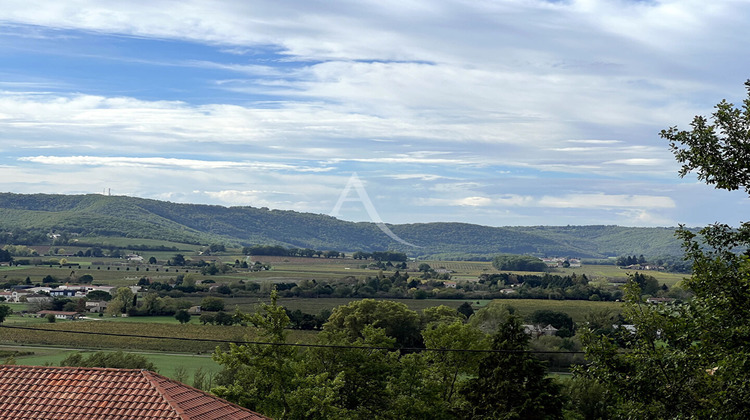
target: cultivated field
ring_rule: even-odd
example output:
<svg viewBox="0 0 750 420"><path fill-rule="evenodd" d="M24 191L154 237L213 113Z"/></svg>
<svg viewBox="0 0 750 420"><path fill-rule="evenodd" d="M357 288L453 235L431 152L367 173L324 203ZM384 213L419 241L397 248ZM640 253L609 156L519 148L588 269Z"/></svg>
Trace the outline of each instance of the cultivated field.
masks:
<svg viewBox="0 0 750 420"><path fill-rule="evenodd" d="M168 376L182 378L199 369L214 374L220 369L209 356L217 346L227 347L226 343L195 341L201 339L241 341L258 338L253 327L201 325L195 316L187 325L181 325L172 317L105 317L79 321L59 321L51 325L44 319L11 315L3 325L36 328L32 330L0 328L0 350L16 348L34 352L34 355L19 356L15 362L26 364L56 364L76 349L87 350L120 349L143 354L158 366L160 372ZM242 282L259 282L264 290L269 290L271 284L313 280L324 282L346 278L363 279L378 275L379 271L365 268L371 261L339 259L260 256L247 258L235 251L217 255L205 256L197 254L198 246L128 238L86 238L86 242L107 246L173 246L181 251L136 251L147 260L153 256L160 262L154 265L129 263L121 259L65 257L74 267L62 267L50 264L34 266L0 267L0 277L5 281L40 283L48 275L61 279L89 274L94 278L94 284L121 286L135 285L143 276L162 283L170 282L178 275L188 276L196 281L211 280L216 284ZM512 307L519 316L527 317L540 308L568 313L576 322L582 322L586 314L593 310L610 309L614 314L621 310L621 303L578 300L502 299L501 303ZM201 274L199 269L163 265L177 253L183 253L187 259L233 263L237 260L251 263L258 261L272 266L272 270L256 272L243 271L211 276ZM408 270L416 270L419 264L426 262L434 269L446 269L451 271L452 280L460 282L475 282L482 273L497 273L489 262L413 261L408 263ZM551 274L568 275L585 275L593 282L604 284L619 283L626 280L628 271L609 265L585 265L577 268L557 269ZM347 304L356 298L282 298L277 303L289 309L315 314ZM416 311L441 305L455 308L468 301L476 311L492 301L485 299L388 299L397 301ZM226 311L254 312L268 298L219 295L224 300ZM679 283L686 275L653 271L643 272L671 287ZM311 343L315 340L316 332L289 330L289 342ZM168 337L173 339L77 334L81 332L100 334L111 333L135 336ZM207 293L181 296L197 305ZM29 309L29 304L13 303L11 307L16 314ZM45 261L59 256L43 256ZM516 272L521 275L534 273ZM385 271L386 276L394 271Z"/></svg>

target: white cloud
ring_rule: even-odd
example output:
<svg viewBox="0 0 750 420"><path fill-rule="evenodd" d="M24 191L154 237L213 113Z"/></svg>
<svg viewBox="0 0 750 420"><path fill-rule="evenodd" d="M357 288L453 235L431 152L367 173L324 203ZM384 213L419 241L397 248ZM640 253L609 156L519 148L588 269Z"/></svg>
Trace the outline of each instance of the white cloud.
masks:
<svg viewBox="0 0 750 420"><path fill-rule="evenodd" d="M641 166L662 166L670 162L663 159L655 158L630 158L628 159L620 159L604 162L604 164L622 165Z"/></svg>
<svg viewBox="0 0 750 420"><path fill-rule="evenodd" d="M430 174L395 174L386 176L389 178L401 180L409 180L414 179L424 181L433 181L441 179L445 179L446 177L438 175Z"/></svg>
<svg viewBox="0 0 750 420"><path fill-rule="evenodd" d="M659 129L708 112L719 97L737 95L747 69L745 29L750 3L679 0L644 2L609 0L466 2L462 0L391 2L228 1L166 1L104 2L76 0L39 5L17 1L5 2L0 10L3 42L20 51L37 40L65 39L73 46L50 55L89 54L85 41L115 34L120 45L136 39L197 43L216 53L200 57L152 59L160 54L93 55L85 59L108 59L151 66L144 74L201 69L204 100L194 103L180 90L193 91L188 82L171 91L168 101L142 93L150 86L120 86L106 75L94 74L108 83L87 85L88 67L80 69L84 76L63 80L52 70L37 78L18 72L0 75L0 122L6 159L24 168L3 168L4 188L86 191L93 182L116 183L119 191L230 202L261 201L270 207L320 209L330 193L334 201L344 172L358 170L407 217L416 217L399 202L434 193L420 202L465 212L507 207L574 209L627 209L617 216L649 224L661 217L650 209L673 209L678 201L656 182L646 189L630 190L623 183L676 177L675 163L658 134ZM590 187L591 179L620 180L619 186L607 190ZM554 190L543 185L561 177L576 187ZM401 192L409 182L428 182L422 191ZM24 149L45 149L45 156L25 156ZM517 187L527 178L538 178L539 186ZM150 186L154 178L164 182L164 192ZM295 183L295 191L283 188L282 181ZM60 177L47 174L53 164ZM631 196L622 191L642 191Z"/></svg>
<svg viewBox="0 0 750 420"><path fill-rule="evenodd" d="M259 162L229 161L216 161L155 157L113 157L91 156L27 156L18 158L19 161L53 165L78 166L78 165L124 167L156 167L200 170L223 169L243 169L270 170L278 171L282 170L304 172L326 172L332 168L321 168L303 167L286 164Z"/></svg>
<svg viewBox="0 0 750 420"><path fill-rule="evenodd" d="M538 200L538 206L558 208L665 208L673 208L677 206L672 198L664 196L631 195L619 194L608 194L600 193L598 194L572 194L561 196L545 196Z"/></svg>

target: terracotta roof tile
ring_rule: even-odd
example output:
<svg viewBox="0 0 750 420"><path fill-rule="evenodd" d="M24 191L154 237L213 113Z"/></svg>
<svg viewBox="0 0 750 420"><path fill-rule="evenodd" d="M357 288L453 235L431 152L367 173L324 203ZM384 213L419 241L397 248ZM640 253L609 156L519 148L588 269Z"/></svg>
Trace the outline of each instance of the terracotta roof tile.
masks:
<svg viewBox="0 0 750 420"><path fill-rule="evenodd" d="M139 420L162 419L189 420L260 420L268 418L204 392L149 371L128 369L20 366L0 365L0 420L26 420L34 419L57 420Z"/></svg>

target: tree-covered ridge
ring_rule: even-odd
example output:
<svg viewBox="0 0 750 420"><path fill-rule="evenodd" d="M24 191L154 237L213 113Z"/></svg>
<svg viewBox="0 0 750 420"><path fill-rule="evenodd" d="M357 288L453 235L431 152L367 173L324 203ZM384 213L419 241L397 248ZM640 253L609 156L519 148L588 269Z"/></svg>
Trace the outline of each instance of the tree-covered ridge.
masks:
<svg viewBox="0 0 750 420"><path fill-rule="evenodd" d="M390 250L404 252L412 256L449 256L453 259L474 258L490 259L500 253L599 258L632 254L659 255L680 255L680 249L672 228L632 228L615 226L515 227L492 227L461 223L428 223L389 225L390 229L403 239L421 247L413 248L393 241L373 223L343 221L326 215L250 207L227 207L215 205L183 204L125 196L30 194L0 193L0 233L18 231L19 237L30 231L36 232L35 237L54 231L86 236L117 236L202 244L219 243L238 246L263 245L279 245L291 248L298 248L375 251Z"/></svg>

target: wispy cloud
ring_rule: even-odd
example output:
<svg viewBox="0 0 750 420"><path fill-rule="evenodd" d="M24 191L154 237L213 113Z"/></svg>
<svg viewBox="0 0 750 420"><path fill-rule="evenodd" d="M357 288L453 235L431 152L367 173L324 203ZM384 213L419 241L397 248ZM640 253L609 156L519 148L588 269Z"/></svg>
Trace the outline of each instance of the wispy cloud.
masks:
<svg viewBox="0 0 750 420"><path fill-rule="evenodd" d="M664 196L630 195L617 195L600 193L598 194L573 194L562 196L544 196L538 201L538 205L546 207L561 208L644 208L648 209L661 208L674 208L676 205L672 198Z"/></svg>
<svg viewBox="0 0 750 420"><path fill-rule="evenodd" d="M201 170L220 169L246 169L279 170L303 172L327 172L333 169L329 167L308 167L286 164L262 162L232 161L216 161L157 157L120 157L98 156L26 156L17 158L20 161L51 165L75 166L79 165L125 167L149 167L172 168L185 168Z"/></svg>
<svg viewBox="0 0 750 420"><path fill-rule="evenodd" d="M685 125L693 115L710 113L713 104L724 96L736 103L747 69L745 29L750 3L685 1L629 2L606 0L467 2L459 0L361 3L292 1L99 2L81 0L45 4L12 2L0 8L0 76L0 119L3 190L80 192L109 183L123 193L224 203L261 203L269 207L325 212L353 170L390 205L381 211L393 221L451 218L492 224L517 220L527 223L660 223L685 217L713 221L715 214L697 206L695 197L666 187L676 184L676 164L657 132L672 124ZM415 213L410 204L417 202L425 213Z"/></svg>

